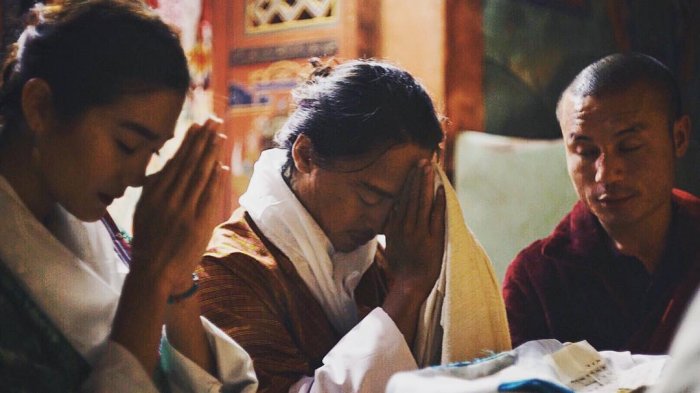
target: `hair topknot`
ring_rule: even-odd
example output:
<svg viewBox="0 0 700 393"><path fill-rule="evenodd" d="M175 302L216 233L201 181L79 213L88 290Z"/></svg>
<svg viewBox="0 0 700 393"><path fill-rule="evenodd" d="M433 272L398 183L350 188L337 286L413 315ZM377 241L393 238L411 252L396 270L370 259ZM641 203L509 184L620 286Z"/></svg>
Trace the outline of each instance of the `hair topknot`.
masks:
<svg viewBox="0 0 700 393"><path fill-rule="evenodd" d="M323 77L327 77L332 72L334 67L338 64L338 61L334 58L329 59L328 61L324 62L318 57L313 57L308 59L309 64L313 67L313 71L309 75L307 79L308 82L312 82L316 80L316 78Z"/></svg>

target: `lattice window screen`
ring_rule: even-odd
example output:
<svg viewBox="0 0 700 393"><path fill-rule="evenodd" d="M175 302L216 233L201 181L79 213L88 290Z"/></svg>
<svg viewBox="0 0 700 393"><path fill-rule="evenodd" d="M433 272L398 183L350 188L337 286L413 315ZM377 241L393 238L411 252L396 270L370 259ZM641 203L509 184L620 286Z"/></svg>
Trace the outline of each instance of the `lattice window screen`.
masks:
<svg viewBox="0 0 700 393"><path fill-rule="evenodd" d="M335 21L337 17L337 0L248 0L246 4L246 33L253 33L263 32L308 26L310 25L323 24Z"/></svg>

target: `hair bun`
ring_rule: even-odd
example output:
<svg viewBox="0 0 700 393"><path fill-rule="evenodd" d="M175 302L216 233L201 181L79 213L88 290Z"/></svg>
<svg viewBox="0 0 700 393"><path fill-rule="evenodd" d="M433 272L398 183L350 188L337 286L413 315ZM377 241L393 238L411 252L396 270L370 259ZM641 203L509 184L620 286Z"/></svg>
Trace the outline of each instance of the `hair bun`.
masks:
<svg viewBox="0 0 700 393"><path fill-rule="evenodd" d="M37 3L29 10L25 20L26 26L36 26L44 22L48 7L42 3Z"/></svg>
<svg viewBox="0 0 700 393"><path fill-rule="evenodd" d="M308 79L312 81L316 78L326 77L333 71L334 67L339 62L334 58L330 59L324 63L319 57L313 57L308 59L309 64L314 68Z"/></svg>

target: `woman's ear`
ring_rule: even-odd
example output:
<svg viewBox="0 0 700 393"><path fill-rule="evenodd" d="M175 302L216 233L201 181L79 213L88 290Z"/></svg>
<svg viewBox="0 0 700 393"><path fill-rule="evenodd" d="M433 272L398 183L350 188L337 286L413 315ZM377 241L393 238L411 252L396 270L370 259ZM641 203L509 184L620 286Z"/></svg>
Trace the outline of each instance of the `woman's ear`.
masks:
<svg viewBox="0 0 700 393"><path fill-rule="evenodd" d="M303 134L299 134L292 147L292 156L294 163L295 169L301 173L309 173L313 167L312 162L313 148L311 140Z"/></svg>
<svg viewBox="0 0 700 393"><path fill-rule="evenodd" d="M26 124L31 135L36 138L46 133L53 121L54 111L51 88L45 80L38 78L33 78L25 83L22 91L21 100L22 110Z"/></svg>

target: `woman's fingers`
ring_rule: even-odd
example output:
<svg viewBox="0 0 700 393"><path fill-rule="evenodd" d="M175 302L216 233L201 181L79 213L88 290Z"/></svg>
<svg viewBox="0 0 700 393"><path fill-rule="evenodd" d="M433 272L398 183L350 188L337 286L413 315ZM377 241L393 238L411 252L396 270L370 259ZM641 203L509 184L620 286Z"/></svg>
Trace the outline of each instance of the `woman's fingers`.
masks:
<svg viewBox="0 0 700 393"><path fill-rule="evenodd" d="M187 152L187 156L182 159L180 166L175 168L177 171L176 178L168 189L171 200L180 205L194 203L193 208L195 207L199 198L199 194L194 194L193 191L201 192L203 186L198 187L195 191L193 188L199 179L204 184L206 184L216 159L217 148L216 144L218 136L217 133L219 123L209 119L200 129L196 131L195 139Z"/></svg>
<svg viewBox="0 0 700 393"><path fill-rule="evenodd" d="M222 144L216 131L220 122L210 119L201 126L194 123L188 130L179 149L174 156L159 173L148 177L144 186L144 192L139 202L140 210L147 210L139 214L155 218L151 225L166 228L179 223L186 226L193 224L189 222L198 208L200 197L207 185L216 165L216 156L219 152ZM188 212L192 214L182 214Z"/></svg>
<svg viewBox="0 0 700 393"><path fill-rule="evenodd" d="M165 165L161 171L148 177L152 186L157 188L165 192L170 189L172 185L177 179L177 175L184 159L188 155L192 145L201 126L197 124L192 124L186 133L180 146L175 154Z"/></svg>
<svg viewBox="0 0 700 393"><path fill-rule="evenodd" d="M209 142L198 162L192 177L189 181L189 187L185 190L184 199L196 201L199 207L202 195L210 181L215 174L220 164L219 159L223 144L226 137L222 134L216 133Z"/></svg>
<svg viewBox="0 0 700 393"><path fill-rule="evenodd" d="M145 189L136 212L134 226L135 231L134 252L142 257L138 260L148 261L147 269L153 269L161 276L176 290L184 277L188 276L199 261L218 219L228 171L220 168L220 163L217 159L223 144L223 139L218 132L218 122L209 119L203 126L195 125L191 126L178 151L159 174L147 177Z"/></svg>
<svg viewBox="0 0 700 393"><path fill-rule="evenodd" d="M206 182L205 186L198 201L197 210L197 216L211 217L217 208L221 207L223 192L229 172L229 168L216 161L215 166Z"/></svg>

